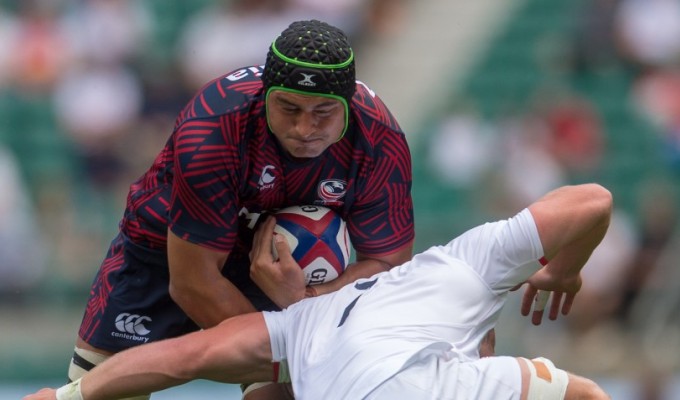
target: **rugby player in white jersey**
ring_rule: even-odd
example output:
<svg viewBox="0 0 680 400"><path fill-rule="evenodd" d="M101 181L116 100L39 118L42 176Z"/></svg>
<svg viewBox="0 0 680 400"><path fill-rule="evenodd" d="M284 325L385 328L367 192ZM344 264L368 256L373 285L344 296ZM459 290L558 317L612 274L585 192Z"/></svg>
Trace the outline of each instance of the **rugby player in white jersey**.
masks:
<svg viewBox="0 0 680 400"><path fill-rule="evenodd" d="M444 245L432 247L401 266L348 285L334 293L304 300L282 311L253 313L231 318L213 328L125 351L96 367L82 379L55 390L47 388L24 400L65 399L115 399L162 389L199 378L225 382L290 381L297 399L351 400L358 399L607 399L607 394L591 380L556 368L550 360L500 356L480 358L478 349L487 331L495 326L509 290L524 282L530 283L521 305L526 316L538 291L553 292L549 315L555 319L560 311L567 314L581 285L580 270L607 232L612 206L611 193L597 183L563 187L551 192L510 219L477 226ZM293 279L302 279L300 270L282 241L275 240L280 259L272 260L271 248L274 220L270 219L259 230L251 256L256 264L275 269Z"/></svg>

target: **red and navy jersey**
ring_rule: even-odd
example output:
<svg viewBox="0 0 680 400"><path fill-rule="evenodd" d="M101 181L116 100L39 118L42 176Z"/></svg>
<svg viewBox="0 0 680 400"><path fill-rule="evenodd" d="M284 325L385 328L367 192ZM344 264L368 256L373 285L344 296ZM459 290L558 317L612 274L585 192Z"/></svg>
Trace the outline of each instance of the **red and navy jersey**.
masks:
<svg viewBox="0 0 680 400"><path fill-rule="evenodd" d="M338 211L347 222L353 246L359 252L370 255L393 253L414 238L413 206L411 196L411 159L407 141L396 121L379 98L361 82L357 82L357 91L350 105L349 126L343 138L332 145L319 157L302 161L290 158L269 130L266 118L260 65L234 71L207 84L186 106L177 118L174 132L148 171L131 185L126 211L121 226L123 233L134 243L149 248L165 249L167 228L185 240L219 251L241 253L245 258L251 245L254 224L260 215L291 205L322 205Z"/></svg>

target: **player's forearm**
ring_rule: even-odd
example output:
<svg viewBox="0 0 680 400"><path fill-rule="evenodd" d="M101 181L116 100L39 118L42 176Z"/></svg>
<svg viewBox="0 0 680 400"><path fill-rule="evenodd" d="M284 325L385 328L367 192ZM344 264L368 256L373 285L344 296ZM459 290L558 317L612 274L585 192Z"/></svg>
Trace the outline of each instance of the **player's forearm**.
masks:
<svg viewBox="0 0 680 400"><path fill-rule="evenodd" d="M230 253L222 252L203 247L185 240L175 235L172 231L168 229L168 263L170 279L169 286L169 292L172 298L190 318L203 328L214 326L229 317L255 311L252 305L234 285L222 275L221 271Z"/></svg>
<svg viewBox="0 0 680 400"><path fill-rule="evenodd" d="M603 238L607 230L608 224L600 224L595 227L583 237L572 242L564 246L549 262L547 269L552 273L560 276L569 277L578 275L583 267L586 263L594 250L599 244Z"/></svg>
<svg viewBox="0 0 680 400"><path fill-rule="evenodd" d="M80 388L84 400L98 400L126 398L146 394L181 384L194 378L185 368L182 360L192 360L184 357L185 353L178 350L177 339L173 339L142 346L118 353L92 370L81 379Z"/></svg>
<svg viewBox="0 0 680 400"><path fill-rule="evenodd" d="M145 374L132 376L128 375L101 382L88 375L83 378L81 384L81 392L84 400L113 400L147 395L150 393L179 385L188 382L183 380L177 380L162 374L146 373Z"/></svg>
<svg viewBox="0 0 680 400"><path fill-rule="evenodd" d="M574 276L579 272L606 234L610 220L612 208L612 201L611 194L605 189L598 185L589 184L561 188L546 196L545 201L541 209L537 209L533 204L530 208L537 222L546 257L549 261L548 270L552 273L563 276Z"/></svg>
<svg viewBox="0 0 680 400"><path fill-rule="evenodd" d="M116 399L147 394L181 384L196 379L206 379L229 383L265 381L273 376L268 332L261 313L251 313L226 320L216 327L191 333L180 337L147 344L118 353L93 369L81 379L81 390L84 400Z"/></svg>

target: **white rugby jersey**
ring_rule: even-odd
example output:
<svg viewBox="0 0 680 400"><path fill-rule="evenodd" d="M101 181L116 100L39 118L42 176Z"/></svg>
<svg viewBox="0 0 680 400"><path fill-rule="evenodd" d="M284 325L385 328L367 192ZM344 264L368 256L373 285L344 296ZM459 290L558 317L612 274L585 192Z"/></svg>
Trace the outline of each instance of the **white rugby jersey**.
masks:
<svg viewBox="0 0 680 400"><path fill-rule="evenodd" d="M485 224L472 229L443 246L435 246L417 255L409 262L367 279L361 279L331 294L304 300L279 313L265 313L265 319L270 332L274 360L287 362L296 399L362 399L382 383L410 364L433 354L453 354L462 361L477 360L479 344L487 331L495 326L509 289L524 281L541 267L539 260L544 254L532 214L526 209L510 219Z"/></svg>

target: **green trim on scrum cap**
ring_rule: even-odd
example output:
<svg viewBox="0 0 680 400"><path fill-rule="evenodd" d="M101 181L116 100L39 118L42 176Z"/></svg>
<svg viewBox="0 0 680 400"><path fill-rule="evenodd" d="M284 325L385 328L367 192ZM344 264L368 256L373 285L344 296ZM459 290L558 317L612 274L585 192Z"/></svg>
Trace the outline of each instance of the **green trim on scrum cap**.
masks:
<svg viewBox="0 0 680 400"><path fill-rule="evenodd" d="M349 58L345 61L341 63L337 64L330 64L314 63L302 61L286 56L277 49L276 44L276 38L272 43L271 48L273 52L277 57L286 62L296 65L311 68L334 69L341 69L346 67L351 64L354 58L353 50L349 48L350 53Z"/></svg>
<svg viewBox="0 0 680 400"><path fill-rule="evenodd" d="M322 93L310 92L289 88L281 86L271 86L267 91L265 97L265 103L267 124L269 128L269 130L273 132L270 122L269 117L269 109L268 111L270 93L274 90L279 90L291 93L304 95L309 96L325 97L333 99L338 100L343 104L345 112L344 125L343 131L339 137L336 141L336 143L340 141L344 136L348 128L349 120L349 106L346 99L343 97L338 95Z"/></svg>

